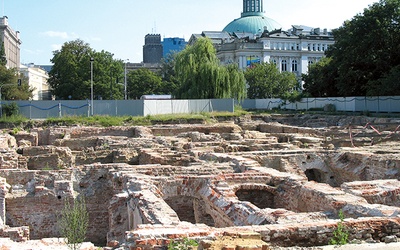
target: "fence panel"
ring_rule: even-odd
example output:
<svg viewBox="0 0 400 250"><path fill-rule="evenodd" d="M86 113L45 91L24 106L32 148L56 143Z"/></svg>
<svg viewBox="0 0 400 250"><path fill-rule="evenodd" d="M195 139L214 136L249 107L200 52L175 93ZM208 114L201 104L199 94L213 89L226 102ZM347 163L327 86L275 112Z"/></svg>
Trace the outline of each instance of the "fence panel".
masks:
<svg viewBox="0 0 400 250"><path fill-rule="evenodd" d="M234 99L211 99L212 111L230 112L234 112Z"/></svg>
<svg viewBox="0 0 400 250"><path fill-rule="evenodd" d="M190 113L189 110L189 100L172 100L172 112L173 114L177 114Z"/></svg>
<svg viewBox="0 0 400 250"><path fill-rule="evenodd" d="M237 103L242 104L243 109L266 109L268 110L279 107L283 109L298 110L323 109L326 104L333 104L337 111L358 112L368 111L373 112L400 112L400 96L386 96L384 97L340 97L318 98L302 98L299 102L293 103L285 102L280 99L246 99Z"/></svg>

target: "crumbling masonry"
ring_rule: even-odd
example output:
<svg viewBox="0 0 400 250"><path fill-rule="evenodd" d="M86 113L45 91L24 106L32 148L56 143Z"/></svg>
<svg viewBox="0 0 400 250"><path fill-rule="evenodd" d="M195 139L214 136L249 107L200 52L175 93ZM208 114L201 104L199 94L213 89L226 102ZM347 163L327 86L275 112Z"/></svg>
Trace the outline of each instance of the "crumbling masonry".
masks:
<svg viewBox="0 0 400 250"><path fill-rule="evenodd" d="M183 124L121 127L72 127L32 128L28 131L3 130L0 136L0 214L1 236L18 241L59 236L58 220L66 198L72 201L78 195L85 195L90 218L87 239L95 244L132 249L159 249L168 245L171 240L187 237L199 240L202 249L211 249L212 241L221 236L242 236L249 232L258 234L260 241L268 245L289 246L311 246L328 244L338 223L338 211L342 210L346 218L344 223L350 233L350 240L385 241L386 237L400 236L400 145L397 131L400 119L337 116L297 115L270 115L266 116L247 116L212 124Z"/></svg>

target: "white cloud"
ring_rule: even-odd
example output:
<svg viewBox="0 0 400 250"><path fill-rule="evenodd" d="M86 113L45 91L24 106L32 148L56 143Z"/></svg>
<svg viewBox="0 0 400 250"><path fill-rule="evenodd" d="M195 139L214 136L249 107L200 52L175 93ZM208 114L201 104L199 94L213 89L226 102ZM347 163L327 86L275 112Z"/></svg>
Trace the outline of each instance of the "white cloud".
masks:
<svg viewBox="0 0 400 250"><path fill-rule="evenodd" d="M52 51L61 50L63 44L51 44Z"/></svg>
<svg viewBox="0 0 400 250"><path fill-rule="evenodd" d="M42 35L54 38L60 38L65 40L70 39L74 39L78 37L78 35L74 33L70 33L58 31L46 31L41 33Z"/></svg>

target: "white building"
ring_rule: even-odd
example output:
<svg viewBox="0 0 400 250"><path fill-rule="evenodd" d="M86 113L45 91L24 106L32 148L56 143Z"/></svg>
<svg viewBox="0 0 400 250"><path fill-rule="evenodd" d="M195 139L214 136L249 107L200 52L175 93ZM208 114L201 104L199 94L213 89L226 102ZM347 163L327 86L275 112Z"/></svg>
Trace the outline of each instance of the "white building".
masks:
<svg viewBox="0 0 400 250"><path fill-rule="evenodd" d="M19 38L19 33L18 31L14 31L8 24L8 20L7 16L3 16L5 17L0 18L0 30L1 40L4 44L5 51L6 57L7 62L6 67L10 69L10 68L14 68L18 69L20 65L20 46L22 42Z"/></svg>
<svg viewBox="0 0 400 250"><path fill-rule="evenodd" d="M211 39L216 48L218 57L223 64L236 63L242 69L250 66L254 63L267 62L274 62L281 71L287 71L292 72L300 77L302 73L307 73L309 65L318 61L323 57L327 47L335 42L331 32L326 29L314 28L301 25L293 25L291 30L286 31L282 30L281 25L272 19L268 18L263 11L263 4L262 0L243 0L243 11L240 18L236 19L231 22L221 31L205 31L200 34L193 34L188 43L193 44L200 37L207 37Z"/></svg>
<svg viewBox="0 0 400 250"><path fill-rule="evenodd" d="M30 87L34 88L32 101L33 100L47 100L51 99L49 86L47 81L49 77L46 71L40 67L30 64L28 65L21 65L20 68L20 73L25 77L28 79L28 83Z"/></svg>

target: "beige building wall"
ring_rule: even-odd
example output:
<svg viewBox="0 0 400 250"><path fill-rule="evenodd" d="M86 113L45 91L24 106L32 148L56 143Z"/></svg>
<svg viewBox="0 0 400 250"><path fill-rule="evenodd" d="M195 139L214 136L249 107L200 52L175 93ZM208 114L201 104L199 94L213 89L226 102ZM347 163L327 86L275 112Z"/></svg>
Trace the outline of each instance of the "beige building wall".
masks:
<svg viewBox="0 0 400 250"><path fill-rule="evenodd" d="M1 41L5 43L4 44L5 51L7 62L6 67L9 68L16 68L18 69L20 65L20 46L22 42L21 41L19 37L19 33L18 31L14 31L8 24L8 20L7 16L3 16L5 17L0 18L0 31Z"/></svg>
<svg viewBox="0 0 400 250"><path fill-rule="evenodd" d="M48 100L49 98L49 87L48 82L47 82L49 77L46 71L43 69L37 66L31 64L29 65L21 65L20 68L20 73L29 79L28 80L29 86L34 88L32 101L33 100Z"/></svg>

